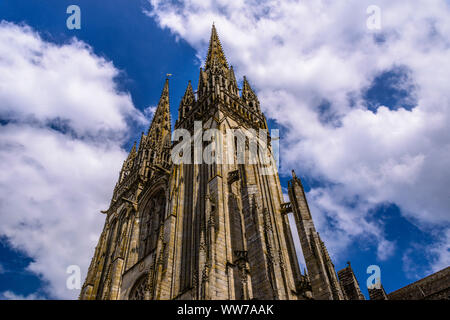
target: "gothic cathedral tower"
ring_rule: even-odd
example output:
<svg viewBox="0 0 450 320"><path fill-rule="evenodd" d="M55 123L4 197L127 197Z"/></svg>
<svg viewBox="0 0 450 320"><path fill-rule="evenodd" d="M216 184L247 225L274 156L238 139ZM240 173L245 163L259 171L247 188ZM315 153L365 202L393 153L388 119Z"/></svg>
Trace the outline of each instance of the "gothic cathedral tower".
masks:
<svg viewBox="0 0 450 320"><path fill-rule="evenodd" d="M169 100L169 84L167 79L147 135L142 134L138 148L134 145L121 170L106 217L105 224L80 295L80 299L303 299L311 297L311 293L321 299L342 299L342 293L326 249L311 223L304 221L310 217L301 183L295 176L289 187L290 203L284 203L282 191L275 162L272 156L271 138L267 131L267 124L256 95L245 76L240 94L233 67L228 64L216 31L213 25L205 67L200 69L197 93L189 82L180 104L175 129L188 134L192 145L200 145L200 150L208 149L215 159L231 159L236 161L206 161L196 147L192 152L176 149L176 140L172 145ZM266 142L269 161L263 161L258 157L243 162L237 161L241 151L249 151L249 142L231 148L218 138L236 129L251 133L248 141ZM308 270L308 275L301 275L288 218L289 211L295 215ZM202 133L214 128L214 134L206 138ZM173 154L182 156L183 161L175 163ZM255 134L262 130L266 132L265 137Z"/></svg>

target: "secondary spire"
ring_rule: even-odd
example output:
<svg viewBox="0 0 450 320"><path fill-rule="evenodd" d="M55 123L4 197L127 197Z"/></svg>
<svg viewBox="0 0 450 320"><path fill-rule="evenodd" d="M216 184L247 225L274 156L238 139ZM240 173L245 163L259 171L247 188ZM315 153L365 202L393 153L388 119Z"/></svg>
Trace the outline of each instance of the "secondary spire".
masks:
<svg viewBox="0 0 450 320"><path fill-rule="evenodd" d="M159 100L157 108L155 112L151 123L148 132L148 136L153 131L158 131L158 133L161 129L170 130L170 114L169 91L169 78L167 77Z"/></svg>

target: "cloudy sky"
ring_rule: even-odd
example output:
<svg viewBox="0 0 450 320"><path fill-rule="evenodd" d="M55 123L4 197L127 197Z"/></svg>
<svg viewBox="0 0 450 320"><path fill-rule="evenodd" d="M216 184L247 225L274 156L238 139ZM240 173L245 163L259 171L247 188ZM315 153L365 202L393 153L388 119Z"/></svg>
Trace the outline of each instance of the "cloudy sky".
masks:
<svg viewBox="0 0 450 320"><path fill-rule="evenodd" d="M148 1L144 0L72 1L2 0L0 8L0 299L73 299L80 292L66 288L67 266L78 265L84 277L105 219L99 211L107 208L120 167L131 145L147 127L151 113L158 100L166 73L172 73L170 92L173 120L177 118L177 107L189 79L196 88L199 69L205 58L212 21L216 25L228 60L241 80L245 74L257 92L270 126L281 131L281 181L285 188L292 168L304 180L313 217L338 270L350 260L365 294L368 265L380 265L382 285L390 292L450 265L450 37L450 2L445 0L383 1L330 1L326 0L284 1ZM81 30L70 30L66 27L67 7L76 3L81 9ZM374 4L379 9L380 29L374 27Z"/></svg>

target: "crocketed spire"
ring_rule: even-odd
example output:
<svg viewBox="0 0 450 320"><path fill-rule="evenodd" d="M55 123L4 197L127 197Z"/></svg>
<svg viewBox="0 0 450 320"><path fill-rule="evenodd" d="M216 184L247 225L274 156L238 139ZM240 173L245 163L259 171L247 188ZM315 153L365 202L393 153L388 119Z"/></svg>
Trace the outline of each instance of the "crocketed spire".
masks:
<svg viewBox="0 0 450 320"><path fill-rule="evenodd" d="M228 64L224 53L214 24L213 24L212 28L210 41L209 46L208 53L205 65L205 70L212 67L214 63L216 60L219 65L228 69Z"/></svg>

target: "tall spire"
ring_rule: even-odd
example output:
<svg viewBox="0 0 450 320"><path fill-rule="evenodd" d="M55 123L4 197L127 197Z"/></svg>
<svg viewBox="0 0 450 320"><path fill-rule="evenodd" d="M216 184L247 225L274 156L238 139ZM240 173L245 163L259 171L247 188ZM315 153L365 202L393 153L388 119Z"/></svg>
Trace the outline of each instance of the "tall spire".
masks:
<svg viewBox="0 0 450 320"><path fill-rule="evenodd" d="M215 60L217 61L219 65L228 69L228 64L224 53L221 45L214 23L212 26L211 36L209 46L208 53L205 65L205 69L207 69L213 66Z"/></svg>

